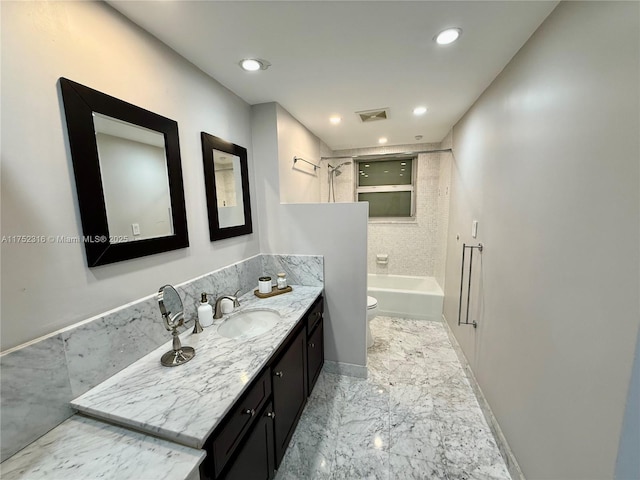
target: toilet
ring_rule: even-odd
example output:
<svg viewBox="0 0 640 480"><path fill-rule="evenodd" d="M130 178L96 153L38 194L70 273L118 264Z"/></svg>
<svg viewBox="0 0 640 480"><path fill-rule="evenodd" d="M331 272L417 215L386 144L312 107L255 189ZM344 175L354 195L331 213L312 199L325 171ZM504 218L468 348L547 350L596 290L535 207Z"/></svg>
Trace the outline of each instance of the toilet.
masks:
<svg viewBox="0 0 640 480"><path fill-rule="evenodd" d="M367 296L367 349L373 345L373 338L371 332L370 321L377 316L378 304L377 299L371 296Z"/></svg>

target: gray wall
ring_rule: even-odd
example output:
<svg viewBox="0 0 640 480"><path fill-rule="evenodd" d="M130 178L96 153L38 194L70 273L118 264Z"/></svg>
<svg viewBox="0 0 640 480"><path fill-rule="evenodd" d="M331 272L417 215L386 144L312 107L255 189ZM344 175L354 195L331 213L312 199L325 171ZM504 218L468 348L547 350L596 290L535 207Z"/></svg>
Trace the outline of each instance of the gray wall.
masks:
<svg viewBox="0 0 640 480"><path fill-rule="evenodd" d="M319 160L323 146L319 139L276 103L252 106L253 147L255 153L256 183L261 233L261 252L269 253L315 254L324 256L326 304L325 321L325 355L327 360L356 366L350 373L365 374L366 359L366 258L368 205L355 203L327 204L307 203L281 204L282 171L288 171L286 176L287 200L304 201L309 174L292 169L294 153L311 161ZM301 178L297 185L293 178Z"/></svg>
<svg viewBox="0 0 640 480"><path fill-rule="evenodd" d="M636 346L636 351L626 408L618 453L615 476L616 480L635 480L640 478L640 365L640 332L639 330Z"/></svg>
<svg viewBox="0 0 640 480"><path fill-rule="evenodd" d="M527 478L532 479L613 479L640 318L638 299L640 250L639 169L639 4L635 2L562 2L455 127L453 134L454 154L444 313L465 353L479 383ZM477 329L457 326L458 294L462 243L484 242L486 249L474 266L472 317L480 323ZM479 220L479 237L475 241L470 238L471 220Z"/></svg>
<svg viewBox="0 0 640 480"><path fill-rule="evenodd" d="M178 121L190 243L189 248L88 270L82 244L2 244L2 349L8 348L150 294L166 282L178 283L259 253L258 225L253 225L255 234L213 243L209 241L200 137L200 132L204 131L249 148L249 171L252 172L250 108L246 103L105 4L93 2L0 2L2 28L1 35L2 169L1 173L2 235L81 235L81 230L62 105L59 95L58 78L62 76Z"/></svg>

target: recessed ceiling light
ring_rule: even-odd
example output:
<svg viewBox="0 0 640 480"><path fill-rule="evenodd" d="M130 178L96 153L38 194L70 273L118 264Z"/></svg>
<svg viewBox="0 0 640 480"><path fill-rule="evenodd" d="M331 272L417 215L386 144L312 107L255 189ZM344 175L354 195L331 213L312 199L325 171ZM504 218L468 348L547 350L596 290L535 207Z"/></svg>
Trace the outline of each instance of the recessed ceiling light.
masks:
<svg viewBox="0 0 640 480"><path fill-rule="evenodd" d="M404 166L406 165L406 162L401 162L401 165Z"/></svg>
<svg viewBox="0 0 640 480"><path fill-rule="evenodd" d="M441 32L435 37L435 41L440 45L447 45L452 43L458 39L462 32L461 28L450 28Z"/></svg>
<svg viewBox="0 0 640 480"><path fill-rule="evenodd" d="M370 167L370 165L369 164L365 164L365 167Z"/></svg>
<svg viewBox="0 0 640 480"><path fill-rule="evenodd" d="M336 125L340 123L341 121L341 117L337 115L333 115L335 116L331 116L330 119L329 119L332 124Z"/></svg>
<svg viewBox="0 0 640 480"><path fill-rule="evenodd" d="M244 59L239 62L240 66L243 70L252 72L260 70L265 70L271 66L271 65L268 61L260 59Z"/></svg>
<svg viewBox="0 0 640 480"><path fill-rule="evenodd" d="M425 114L427 112L427 108L423 106L421 106L414 108L413 113L413 114L418 116L421 115Z"/></svg>
<svg viewBox="0 0 640 480"><path fill-rule="evenodd" d="M379 138L378 142L379 144L383 144L387 143L388 139L386 137L383 137Z"/></svg>

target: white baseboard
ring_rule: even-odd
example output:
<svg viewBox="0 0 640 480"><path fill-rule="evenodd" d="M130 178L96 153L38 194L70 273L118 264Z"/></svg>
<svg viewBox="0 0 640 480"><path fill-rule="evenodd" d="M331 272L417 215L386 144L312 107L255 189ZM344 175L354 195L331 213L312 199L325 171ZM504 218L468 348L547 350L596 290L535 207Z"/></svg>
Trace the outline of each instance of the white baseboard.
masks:
<svg viewBox="0 0 640 480"><path fill-rule="evenodd" d="M326 372L336 374L355 377L360 378L367 378L368 374L368 370L366 366L364 366L346 363L330 361L325 360L323 368Z"/></svg>

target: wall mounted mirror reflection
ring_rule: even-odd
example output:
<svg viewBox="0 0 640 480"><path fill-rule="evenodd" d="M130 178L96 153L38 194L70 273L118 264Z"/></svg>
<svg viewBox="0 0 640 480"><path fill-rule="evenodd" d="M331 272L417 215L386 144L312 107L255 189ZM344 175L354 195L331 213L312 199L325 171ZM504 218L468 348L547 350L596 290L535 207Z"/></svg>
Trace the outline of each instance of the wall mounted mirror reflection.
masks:
<svg viewBox="0 0 640 480"><path fill-rule="evenodd" d="M61 77L60 82L65 112L88 265L92 267L189 246L188 239L177 122Z"/></svg>
<svg viewBox="0 0 640 480"><path fill-rule="evenodd" d="M240 146L202 132L201 137L202 142L210 237L211 241L252 233L252 226L246 149Z"/></svg>

